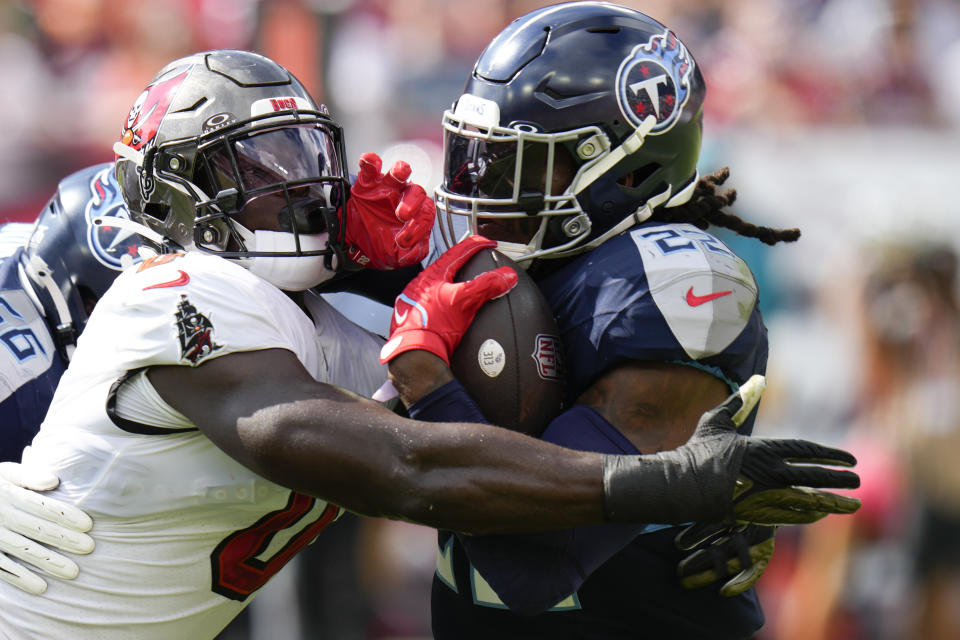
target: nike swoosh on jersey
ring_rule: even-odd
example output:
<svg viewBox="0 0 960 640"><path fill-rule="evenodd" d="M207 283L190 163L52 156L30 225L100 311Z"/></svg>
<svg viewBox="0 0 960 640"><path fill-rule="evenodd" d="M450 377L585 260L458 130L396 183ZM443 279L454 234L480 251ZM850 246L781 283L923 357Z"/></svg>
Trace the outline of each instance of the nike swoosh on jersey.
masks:
<svg viewBox="0 0 960 640"><path fill-rule="evenodd" d="M409 308L401 314L398 309L394 308L394 320L398 325L402 324L405 320L409 312Z"/></svg>
<svg viewBox="0 0 960 640"><path fill-rule="evenodd" d="M686 301L689 306L698 306L713 300L733 293L732 290L711 293L700 296L693 293L693 287L690 287L686 294Z"/></svg>
<svg viewBox="0 0 960 640"><path fill-rule="evenodd" d="M178 270L180 274L178 278L165 282L163 282L148 286L143 289L144 290L160 288L174 287L183 286L189 283L190 279L189 275L182 270Z"/></svg>

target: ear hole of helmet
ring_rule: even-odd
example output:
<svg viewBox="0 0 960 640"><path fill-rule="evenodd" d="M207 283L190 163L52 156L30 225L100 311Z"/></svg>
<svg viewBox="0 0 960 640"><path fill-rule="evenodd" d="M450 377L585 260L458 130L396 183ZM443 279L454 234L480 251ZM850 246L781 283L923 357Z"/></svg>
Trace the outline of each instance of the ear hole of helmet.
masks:
<svg viewBox="0 0 960 640"><path fill-rule="evenodd" d="M617 182L620 186L633 189L640 187L647 180L663 167L658 163L649 163L645 165L627 173L619 178ZM656 192L655 190L650 193Z"/></svg>
<svg viewBox="0 0 960 640"><path fill-rule="evenodd" d="M160 221L164 221L167 215L168 207L160 203L146 203L143 208L144 209L144 213Z"/></svg>
<svg viewBox="0 0 960 640"><path fill-rule="evenodd" d="M87 316L91 314L95 305L98 300L97 296L92 289L78 283L77 288L79 294Z"/></svg>

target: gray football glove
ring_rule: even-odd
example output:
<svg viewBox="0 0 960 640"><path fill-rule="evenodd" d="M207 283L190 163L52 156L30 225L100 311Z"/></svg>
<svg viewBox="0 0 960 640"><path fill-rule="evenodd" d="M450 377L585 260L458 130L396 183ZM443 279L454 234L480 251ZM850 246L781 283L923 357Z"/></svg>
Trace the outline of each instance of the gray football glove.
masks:
<svg viewBox="0 0 960 640"><path fill-rule="evenodd" d="M692 522L751 523L770 525L811 523L831 513L853 513L860 507L860 500L819 490L825 488L858 488L860 478L851 471L830 469L819 465L854 466L857 460L848 452L800 439L768 439L740 435L736 431L756 405L765 386L763 376L754 376L718 407L704 414L690 440L675 450L640 456L604 456L605 511L608 521L677 524Z"/></svg>
<svg viewBox="0 0 960 640"><path fill-rule="evenodd" d="M746 524L734 526L693 524L682 531L675 537L675 544L679 550L695 550L678 563L678 577L685 588L698 588L724 580L719 592L724 596L734 596L744 592L758 581L773 555L775 527L762 525Z"/></svg>
<svg viewBox="0 0 960 640"><path fill-rule="evenodd" d="M19 562L24 563L58 578L73 579L78 575L79 568L76 562L42 545L48 545L69 553L88 554L94 549L94 540L85 533L92 527L92 521L88 515L79 509L38 493L56 488L60 481L55 475L29 469L16 463L0 462L0 579L32 594L42 594L48 585L43 578Z"/></svg>

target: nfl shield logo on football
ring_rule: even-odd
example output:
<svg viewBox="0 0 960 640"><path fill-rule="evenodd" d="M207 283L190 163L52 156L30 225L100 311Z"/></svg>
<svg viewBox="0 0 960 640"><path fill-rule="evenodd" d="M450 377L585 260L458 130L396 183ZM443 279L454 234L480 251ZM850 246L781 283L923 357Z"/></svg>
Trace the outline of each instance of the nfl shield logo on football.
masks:
<svg viewBox="0 0 960 640"><path fill-rule="evenodd" d="M559 380L563 377L562 359L560 355L559 344L559 339L555 336L543 334L537 334L535 341L535 349L532 356L536 364L538 373L541 378L549 380Z"/></svg>

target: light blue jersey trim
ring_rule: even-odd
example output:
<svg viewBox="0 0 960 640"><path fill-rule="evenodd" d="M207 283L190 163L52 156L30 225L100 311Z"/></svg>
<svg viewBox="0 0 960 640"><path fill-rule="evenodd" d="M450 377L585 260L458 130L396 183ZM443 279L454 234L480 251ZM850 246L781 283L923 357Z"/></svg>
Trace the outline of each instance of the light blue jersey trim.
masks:
<svg viewBox="0 0 960 640"><path fill-rule="evenodd" d="M708 373L719 379L729 387L731 393L738 391L741 385L728 378L721 369L701 363L697 361L691 361L673 360L668 362L671 364L678 364L688 366Z"/></svg>

